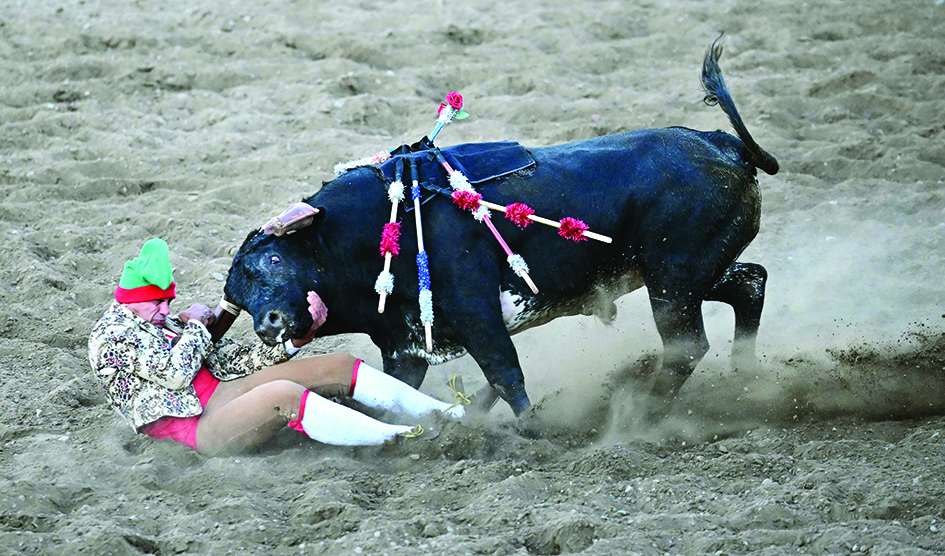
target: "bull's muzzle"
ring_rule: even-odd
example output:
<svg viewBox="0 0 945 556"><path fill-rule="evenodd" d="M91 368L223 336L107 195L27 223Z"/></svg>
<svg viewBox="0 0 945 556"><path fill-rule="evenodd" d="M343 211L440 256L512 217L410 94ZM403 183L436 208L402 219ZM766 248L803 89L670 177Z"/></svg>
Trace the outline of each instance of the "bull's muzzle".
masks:
<svg viewBox="0 0 945 556"><path fill-rule="evenodd" d="M260 338L266 343L274 344L282 339L285 329L285 318L279 311L270 311L265 313L256 327L255 331Z"/></svg>

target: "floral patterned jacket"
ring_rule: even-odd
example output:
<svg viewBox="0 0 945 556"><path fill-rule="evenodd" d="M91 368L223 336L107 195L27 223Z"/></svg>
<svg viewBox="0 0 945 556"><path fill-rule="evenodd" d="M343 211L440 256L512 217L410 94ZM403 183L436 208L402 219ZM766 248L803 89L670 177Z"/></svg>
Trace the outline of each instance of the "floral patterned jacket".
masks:
<svg viewBox="0 0 945 556"><path fill-rule="evenodd" d="M92 329L89 341L89 356L92 367L112 406L129 421L136 431L164 416L188 417L202 414L202 408L192 382L202 365L215 377L223 381L242 377L290 358L283 344L270 347L260 343L246 345L226 339L212 343L209 333L201 324L194 322L185 324L177 317L167 316L166 327L180 335L173 347L163 330L139 317L121 303L114 302Z"/></svg>

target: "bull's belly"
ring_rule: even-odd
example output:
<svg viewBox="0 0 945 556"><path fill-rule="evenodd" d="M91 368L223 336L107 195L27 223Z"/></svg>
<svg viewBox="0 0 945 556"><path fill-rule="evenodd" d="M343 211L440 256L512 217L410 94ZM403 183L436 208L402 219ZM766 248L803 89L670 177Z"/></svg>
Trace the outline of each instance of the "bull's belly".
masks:
<svg viewBox="0 0 945 556"><path fill-rule="evenodd" d="M528 295L524 296L508 291L499 289L499 297L503 320L510 335L547 323L559 317L581 315L596 316L607 324L611 323L617 315L614 300L645 285L641 275L634 269L626 274L590 285L588 291L583 295L563 299L556 303L549 303L545 300L540 302L536 296ZM465 355L466 351L459 342L435 343L432 353L426 350L422 340L424 332L418 325L411 336L415 339L401 352L393 354L394 358L404 355L420 357L432 365L440 364Z"/></svg>
<svg viewBox="0 0 945 556"><path fill-rule="evenodd" d="M542 325L560 317L580 315L597 316L603 323L610 324L616 316L615 299L644 286L644 282L639 272L633 271L624 275L591 285L585 294L571 298L563 299L556 303L539 302L539 298L531 295L524 296L508 291L499 290L499 298L503 319L510 334L513 335L533 327Z"/></svg>

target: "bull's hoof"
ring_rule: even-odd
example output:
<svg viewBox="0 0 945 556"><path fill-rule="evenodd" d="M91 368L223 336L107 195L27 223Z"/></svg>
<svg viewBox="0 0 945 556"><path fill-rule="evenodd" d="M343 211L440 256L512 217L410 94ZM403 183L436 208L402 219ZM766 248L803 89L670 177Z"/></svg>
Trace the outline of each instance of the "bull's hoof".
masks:
<svg viewBox="0 0 945 556"><path fill-rule="evenodd" d="M731 366L733 371L738 372L750 373L751 372L758 372L762 367L761 361L759 359L754 353L748 353L746 354L733 354L731 360Z"/></svg>
<svg viewBox="0 0 945 556"><path fill-rule="evenodd" d="M516 425L516 430L522 437L533 440L541 439L545 437L545 431L543 426L533 411L527 411L517 418Z"/></svg>
<svg viewBox="0 0 945 556"><path fill-rule="evenodd" d="M471 413L485 415L495 406L499 398L499 392L488 383L472 396L472 404L469 409Z"/></svg>
<svg viewBox="0 0 945 556"><path fill-rule="evenodd" d="M666 418L667 414L664 412L650 412L645 415L643 422L646 429L649 429L658 425Z"/></svg>
<svg viewBox="0 0 945 556"><path fill-rule="evenodd" d="M524 417L527 413L534 413L531 403L523 388L517 388L513 391L504 391L499 388L499 394L509 405L514 414L520 418Z"/></svg>
<svg viewBox="0 0 945 556"><path fill-rule="evenodd" d="M647 402L645 415L643 419L643 425L647 430L658 425L668 416L674 404L675 398L669 398L658 396L650 396Z"/></svg>

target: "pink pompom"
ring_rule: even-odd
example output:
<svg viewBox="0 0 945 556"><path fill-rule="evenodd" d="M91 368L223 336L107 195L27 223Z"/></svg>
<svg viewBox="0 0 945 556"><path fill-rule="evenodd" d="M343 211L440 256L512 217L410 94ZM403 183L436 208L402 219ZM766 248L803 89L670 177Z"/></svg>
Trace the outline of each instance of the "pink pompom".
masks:
<svg viewBox="0 0 945 556"><path fill-rule="evenodd" d="M571 217L566 217L559 221L561 225L558 232L560 236L577 242L580 241L587 241L587 237L582 234L590 228L582 221Z"/></svg>
<svg viewBox="0 0 945 556"><path fill-rule="evenodd" d="M482 195L473 191L461 190L459 191L453 191L452 196L453 202L463 210L474 210L479 207Z"/></svg>
<svg viewBox="0 0 945 556"><path fill-rule="evenodd" d="M506 210L505 214L507 219L524 229L533 222L528 218L536 212L530 207L522 203L513 203L506 206Z"/></svg>
<svg viewBox="0 0 945 556"><path fill-rule="evenodd" d="M382 234L380 245L380 252L382 257L387 255L389 253L393 256L399 255L399 240L401 233L400 226L402 225L398 222L385 224Z"/></svg>

